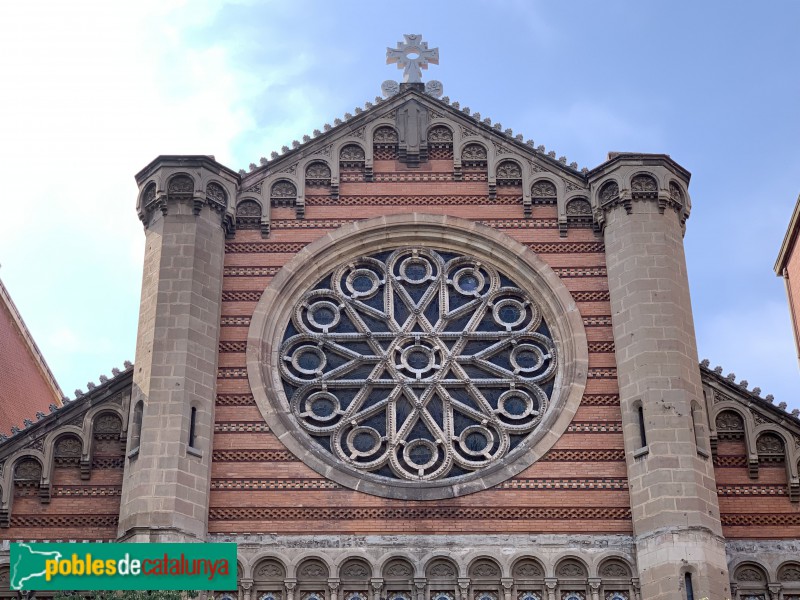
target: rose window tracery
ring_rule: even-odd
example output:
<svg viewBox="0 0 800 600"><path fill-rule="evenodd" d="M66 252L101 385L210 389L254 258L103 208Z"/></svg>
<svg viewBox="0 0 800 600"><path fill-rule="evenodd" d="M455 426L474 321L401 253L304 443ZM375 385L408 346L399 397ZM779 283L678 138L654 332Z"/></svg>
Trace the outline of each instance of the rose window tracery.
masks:
<svg viewBox="0 0 800 600"><path fill-rule="evenodd" d="M491 265L464 254L420 248L405 248L369 254L346 262L302 295L295 305L279 351L280 377L293 419L325 453L354 470L390 480L425 481L444 480L476 472L502 460L535 430L547 412L559 362L552 336L538 304L512 280Z"/></svg>

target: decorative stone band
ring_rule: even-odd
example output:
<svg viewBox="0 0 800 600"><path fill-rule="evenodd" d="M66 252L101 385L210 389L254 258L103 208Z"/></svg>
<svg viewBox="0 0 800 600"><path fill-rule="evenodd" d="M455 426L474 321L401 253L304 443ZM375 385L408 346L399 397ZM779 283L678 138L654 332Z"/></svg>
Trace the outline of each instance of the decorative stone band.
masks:
<svg viewBox="0 0 800 600"><path fill-rule="evenodd" d="M347 487L380 496L407 499L437 499L463 495L491 487L514 476L544 455L567 429L581 400L588 376L588 346L583 322L573 299L556 273L532 251L499 231L465 220L437 215L397 215L353 223L332 232L303 249L277 273L257 305L248 332L247 355L248 378L257 404L270 428L293 454L320 474ZM295 417L282 375L286 368L283 349L288 324L295 317L299 299L336 269L362 257L411 247L432 249L437 252L465 255L502 273L519 286L520 292L540 309L542 320L547 323L559 365L552 382L549 407L534 430L502 458L478 470L442 480L394 479L359 470L316 443Z"/></svg>

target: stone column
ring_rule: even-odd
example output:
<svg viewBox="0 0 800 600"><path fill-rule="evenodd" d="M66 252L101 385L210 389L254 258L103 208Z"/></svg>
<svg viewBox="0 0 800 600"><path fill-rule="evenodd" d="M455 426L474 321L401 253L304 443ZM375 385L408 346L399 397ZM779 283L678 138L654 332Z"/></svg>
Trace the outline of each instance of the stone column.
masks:
<svg viewBox="0 0 800 600"><path fill-rule="evenodd" d="M384 581L382 578L372 578L370 581L374 600L381 600L381 593L383 589Z"/></svg>
<svg viewBox="0 0 800 600"><path fill-rule="evenodd" d="M130 414L142 402L143 408L138 448L128 447L122 491L118 533L120 540L137 542L180 541L206 541L208 510L225 233L233 218L229 199L235 197L237 175L205 156L199 157L159 157L136 176L140 187L139 214L145 226L145 255ZM188 439L192 407L196 409L194 445L190 449Z"/></svg>
<svg viewBox="0 0 800 600"><path fill-rule="evenodd" d="M294 592L297 585L297 580L294 578L288 578L284 580L284 584L286 592L286 600L294 600Z"/></svg>
<svg viewBox="0 0 800 600"><path fill-rule="evenodd" d="M683 243L683 225L690 209L686 187L690 175L666 155L618 154L592 173L593 204L604 234L617 367L633 522L642 595L649 600L676 599L682 584L682 569L687 563L695 568L695 597L722 600L729 597L728 573L712 461L698 452L692 420L692 406L703 412L702 391ZM638 407L643 409L647 445L642 448Z"/></svg>
<svg viewBox="0 0 800 600"><path fill-rule="evenodd" d="M469 595L470 587L470 582L471 582L469 578L458 578L458 590L461 600L470 600L470 593Z"/></svg>
<svg viewBox="0 0 800 600"><path fill-rule="evenodd" d="M336 578L331 578L327 580L330 593L329 598L331 600L337 600L338 596L338 591L340 584L340 579Z"/></svg>
<svg viewBox="0 0 800 600"><path fill-rule="evenodd" d="M415 578L414 582L416 593L417 600L426 600L426 596L427 578Z"/></svg>
<svg viewBox="0 0 800 600"><path fill-rule="evenodd" d="M545 583L547 596L548 600L556 600L556 589L558 581L557 578L545 578Z"/></svg>
<svg viewBox="0 0 800 600"><path fill-rule="evenodd" d="M592 600L600 600L600 595L599 593L601 582L600 578L589 578L588 582L589 588L591 595Z"/></svg>
<svg viewBox="0 0 800 600"><path fill-rule="evenodd" d="M240 587L242 592L242 596L243 600L251 600L251 595L253 583L253 579L243 579L240 583Z"/></svg>
<svg viewBox="0 0 800 600"><path fill-rule="evenodd" d="M504 600L512 600L512 595L514 582L513 578L501 578L501 584L503 588Z"/></svg>

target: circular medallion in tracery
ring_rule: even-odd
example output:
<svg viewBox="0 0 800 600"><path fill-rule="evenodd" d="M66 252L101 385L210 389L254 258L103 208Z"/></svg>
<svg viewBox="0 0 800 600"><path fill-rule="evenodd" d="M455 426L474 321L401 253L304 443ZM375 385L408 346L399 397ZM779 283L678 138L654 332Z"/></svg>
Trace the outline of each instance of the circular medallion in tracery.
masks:
<svg viewBox="0 0 800 600"><path fill-rule="evenodd" d="M424 248L407 248L364 255L338 267L301 296L285 329L279 353L280 377L293 419L323 454L355 471L389 484L399 481L440 481L443 485L500 463L537 429L548 409L559 362L555 345L539 305L520 286L489 263L467 255Z"/></svg>

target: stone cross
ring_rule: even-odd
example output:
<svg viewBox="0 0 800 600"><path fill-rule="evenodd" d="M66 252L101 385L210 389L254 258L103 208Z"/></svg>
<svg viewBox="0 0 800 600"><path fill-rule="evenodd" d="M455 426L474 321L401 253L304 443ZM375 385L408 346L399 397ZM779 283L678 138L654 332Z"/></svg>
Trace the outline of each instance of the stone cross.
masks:
<svg viewBox="0 0 800 600"><path fill-rule="evenodd" d="M422 34L404 34L404 41L398 42L396 50L387 47L386 60L387 64L397 64L398 68L404 69L404 75L403 82L408 83L421 83L422 69L427 69L429 63L439 65L439 57L438 48L428 49L428 43L422 40Z"/></svg>

